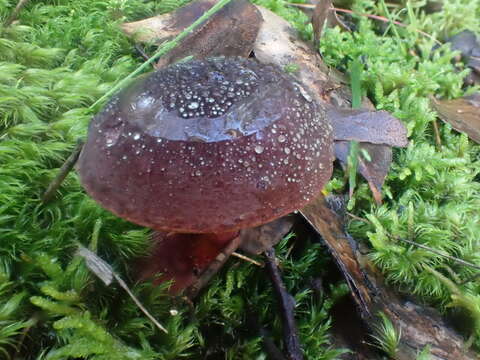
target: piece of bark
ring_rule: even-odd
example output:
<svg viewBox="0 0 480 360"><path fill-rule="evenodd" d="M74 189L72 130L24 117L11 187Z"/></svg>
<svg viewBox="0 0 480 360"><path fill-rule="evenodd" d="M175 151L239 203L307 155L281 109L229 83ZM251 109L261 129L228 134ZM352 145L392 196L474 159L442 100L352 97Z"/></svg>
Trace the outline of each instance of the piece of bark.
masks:
<svg viewBox="0 0 480 360"><path fill-rule="evenodd" d="M276 245L291 229L294 223L294 218L291 216L285 216L266 224L253 228L249 228L241 230L240 235L242 239L240 249L252 255L258 255L262 253L266 250Z"/></svg>
<svg viewBox="0 0 480 360"><path fill-rule="evenodd" d="M374 144L380 144L399 147L406 147L408 144L407 131L402 122L386 111L373 111L366 109L358 109L332 108L326 113L334 129L334 140L340 140L366 142Z"/></svg>
<svg viewBox="0 0 480 360"><path fill-rule="evenodd" d="M480 143L480 93L475 93L474 95L452 100L438 100L432 97L431 102L434 108L438 113L440 119L452 125L455 130L466 133L473 141Z"/></svg>
<svg viewBox="0 0 480 360"><path fill-rule="evenodd" d="M241 56L246 57L251 53L262 19L258 10L248 0L235 0L228 4L202 24L198 28L171 51L159 60L156 67L160 68L189 56L200 58L216 56ZM215 4L216 0L199 0L191 3L173 12L131 23L122 24L123 31L128 35L135 37L137 41L154 43L159 44L179 34L183 29L191 24Z"/></svg>
<svg viewBox="0 0 480 360"><path fill-rule="evenodd" d="M368 152L371 161L368 161L360 151L357 170L367 181L377 204L381 204L382 200L382 187L389 170L392 160L392 150L390 146L377 144L364 143L360 143L359 148ZM335 141L334 148L335 156L341 163L343 168L347 168L350 145L349 141Z"/></svg>
<svg viewBox="0 0 480 360"><path fill-rule="evenodd" d="M342 88L339 84L341 80L331 77L336 73L328 69L319 56L309 45L299 39L297 33L287 21L267 9L257 6L264 20L260 28L253 50L256 58L263 63L272 63L282 68L294 65L299 69L291 74L296 78L308 89L310 93L324 110L331 106L329 101L331 94L336 95ZM339 98L345 98L340 95Z"/></svg>
<svg viewBox="0 0 480 360"><path fill-rule="evenodd" d="M477 359L477 355L465 349L466 345L462 337L449 328L438 313L433 309L421 306L409 301L404 301L384 284L382 277L369 260L367 256L358 251L359 244L343 230L344 225L342 221L328 206L324 196L320 194L318 198L299 211L304 217L321 236L327 245L345 277L363 318L370 327L376 322L375 316L380 311L384 313L401 332L401 339L395 360L413 360L422 349L429 345L432 360L464 360Z"/></svg>

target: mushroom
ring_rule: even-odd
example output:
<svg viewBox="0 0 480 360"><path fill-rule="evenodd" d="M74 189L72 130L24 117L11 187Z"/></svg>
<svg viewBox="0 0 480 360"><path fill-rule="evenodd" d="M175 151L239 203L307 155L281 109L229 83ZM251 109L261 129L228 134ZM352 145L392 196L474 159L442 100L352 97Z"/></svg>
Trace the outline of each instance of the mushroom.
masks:
<svg viewBox="0 0 480 360"><path fill-rule="evenodd" d="M147 75L116 95L91 122L87 141L80 156L78 166L81 182L88 193L105 208L126 220L163 232L162 241L171 241L163 246L158 268L165 274L164 278L175 278L174 293L192 283L192 273L202 269L241 229L264 224L302 207L317 195L331 176L333 156L332 130L325 114L298 81L276 66L262 64L252 59L219 57L175 64ZM179 272L178 260L193 258L198 259ZM183 240L183 254L172 253L172 243Z"/></svg>

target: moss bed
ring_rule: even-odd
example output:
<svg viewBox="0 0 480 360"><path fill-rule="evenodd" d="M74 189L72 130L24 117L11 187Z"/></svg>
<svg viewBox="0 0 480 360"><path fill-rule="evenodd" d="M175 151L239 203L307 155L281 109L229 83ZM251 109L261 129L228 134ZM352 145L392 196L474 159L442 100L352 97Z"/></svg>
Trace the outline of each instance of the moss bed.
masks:
<svg viewBox="0 0 480 360"><path fill-rule="evenodd" d="M192 306L167 296L164 288L135 282L131 260L149 251L149 232L115 217L98 206L80 187L76 173L70 173L54 200L44 206L39 198L79 139L84 138L91 113L88 107L143 62L132 41L120 32L118 24L169 11L189 1L163 0L42 0L28 2L12 25L4 26L17 1L0 0L0 359L266 359L260 335L251 326L252 318L268 327L275 342L281 347L282 329L275 298L264 270L244 261L232 259ZM425 250L391 240L390 234L410 239L480 266L480 147L442 122L439 126L443 147L435 147L432 123L437 116L428 103L431 95L454 99L474 90L461 87L467 70L451 62L455 55L446 44L433 52L434 41L416 31L421 30L442 41L466 28L480 34L480 0L447 0L440 12L425 14L423 1L409 0L404 8L391 8L388 15L382 1L359 0L352 6L356 13L390 16L408 26L395 28L359 15L349 18L355 29L351 34L332 27L325 31L319 48L327 64L344 71L351 60L360 58L366 68L362 86L378 109L386 109L406 123L411 143L408 148L394 151L394 162L384 188L385 204L376 207L366 183L362 179L356 191L352 213L371 222L350 221L349 232L371 248L371 257L392 285L451 316L465 314L472 324L465 330L475 349L480 349L480 282L473 278L477 271ZM332 346L330 309L348 290L341 281L331 281L323 299L314 296L309 280L324 276L332 263L326 248L306 235L290 234L276 248L288 290L294 295L301 340L307 359L336 359L343 351ZM158 331L118 285L106 286L87 270L82 260L74 256L78 242L93 249L123 277L143 304L169 331L168 335ZM280 0L255 0L292 22L304 40L310 40L313 32L306 15ZM340 171L327 187L330 192L341 191L345 183ZM303 244L290 251L295 240ZM444 276L425 270L428 266Z"/></svg>

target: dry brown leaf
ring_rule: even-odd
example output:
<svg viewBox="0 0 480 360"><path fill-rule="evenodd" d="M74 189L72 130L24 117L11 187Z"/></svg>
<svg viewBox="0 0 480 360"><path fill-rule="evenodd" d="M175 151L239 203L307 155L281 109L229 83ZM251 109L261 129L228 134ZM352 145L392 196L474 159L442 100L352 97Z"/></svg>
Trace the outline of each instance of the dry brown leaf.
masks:
<svg viewBox="0 0 480 360"><path fill-rule="evenodd" d="M402 122L385 111L372 111L365 109L346 109L332 108L327 113L334 130L334 136L335 140L340 140L364 142L394 146L399 147L406 147L408 144L407 131Z"/></svg>
<svg viewBox="0 0 480 360"><path fill-rule="evenodd" d="M469 30L465 30L448 39L447 42L451 44L451 49L454 50L459 51L461 59L472 71L465 77L464 82L466 86L472 86L470 85L480 84L480 44L475 33Z"/></svg>
<svg viewBox="0 0 480 360"><path fill-rule="evenodd" d="M466 133L473 141L480 143L480 93L476 93L476 94L462 98L451 100L439 100L432 98L431 102L434 108L438 113L440 119L452 125L452 127L458 131Z"/></svg>
<svg viewBox="0 0 480 360"><path fill-rule="evenodd" d="M253 255L258 255L262 253L266 250L276 245L291 229L294 223L294 218L290 216L286 216L258 227L245 229L241 230L240 235L242 239L240 248L244 251Z"/></svg>
<svg viewBox="0 0 480 360"><path fill-rule="evenodd" d="M371 327L376 321L375 315L381 310L392 322L396 329L400 329L402 335L395 359L400 360L414 360L420 351L429 345L431 360L470 360L477 359L476 355L466 349L466 345L461 336L449 328L438 313L433 309L418 305L411 301L405 301L401 299L383 283L382 278L367 256L356 250L360 245L344 231L344 224L334 211L330 210L324 197L322 195L299 211L319 234L326 243L345 277L355 300L367 325Z"/></svg>
<svg viewBox="0 0 480 360"><path fill-rule="evenodd" d="M248 0L236 0L228 4L202 24L198 28L171 51L160 59L156 67L160 68L189 56L200 58L211 56L241 56L246 57L251 53L262 19L257 9ZM215 4L216 0L201 0L190 3L174 12L135 22L123 24L122 28L124 32L140 41L145 42L161 43L180 33L183 29L191 24Z"/></svg>
<svg viewBox="0 0 480 360"><path fill-rule="evenodd" d="M358 147L368 152L371 161L369 161L360 153L358 161L358 166L357 170L367 181L377 204L381 204L382 200L382 187L389 170L392 159L392 150L390 146L377 144L365 143L360 143ZM348 141L335 141L335 156L341 163L345 169L347 165L350 145Z"/></svg>
<svg viewBox="0 0 480 360"><path fill-rule="evenodd" d="M359 147L368 153L370 157L370 161L360 154L357 171L367 180L377 205L382 203L382 194L381 189L389 170L392 159L392 151L391 146L403 147L408 145L407 132L405 127L401 122L386 111L372 111L365 109L342 109L332 108L327 113L334 129L335 147L335 156L341 163L344 168L347 167L349 151L349 141L354 140L360 142Z"/></svg>

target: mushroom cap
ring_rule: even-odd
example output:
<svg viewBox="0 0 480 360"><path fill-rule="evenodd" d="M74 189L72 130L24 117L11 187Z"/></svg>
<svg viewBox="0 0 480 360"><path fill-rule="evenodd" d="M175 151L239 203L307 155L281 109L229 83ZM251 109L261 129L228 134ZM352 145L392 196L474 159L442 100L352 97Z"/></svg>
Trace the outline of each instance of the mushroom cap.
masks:
<svg viewBox="0 0 480 360"><path fill-rule="evenodd" d="M81 181L87 192L104 207L119 216L132 222L158 230L191 233L219 233L262 224L302 207L319 193L332 174L333 144L331 127L324 113L295 79L273 65L264 65L250 59L221 57L175 64L147 75L114 97L91 121L87 141L80 156L78 166Z"/></svg>

